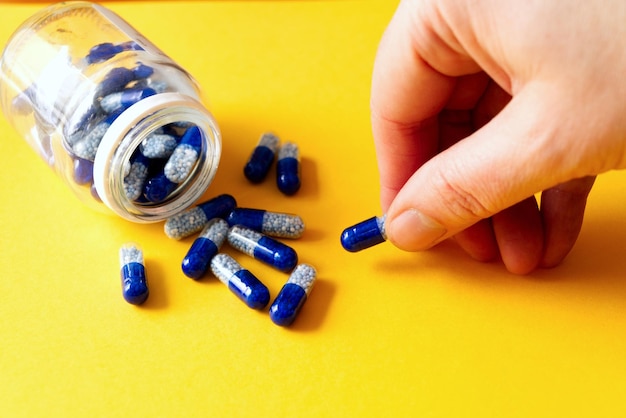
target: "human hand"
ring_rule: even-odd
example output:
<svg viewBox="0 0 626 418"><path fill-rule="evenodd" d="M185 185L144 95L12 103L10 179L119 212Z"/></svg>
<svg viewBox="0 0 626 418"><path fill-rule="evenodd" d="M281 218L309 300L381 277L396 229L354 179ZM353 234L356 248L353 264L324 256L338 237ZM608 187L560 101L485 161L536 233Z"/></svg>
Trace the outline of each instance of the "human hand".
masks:
<svg viewBox="0 0 626 418"><path fill-rule="evenodd" d="M405 0L400 4L381 41L374 68L371 99L372 123L380 173L382 209L386 214L386 236L395 246L408 251L424 250L452 236L465 251L478 260L490 260L500 255L508 271L524 275L538 267L551 267L560 263L574 245L581 227L587 197L597 173L626 168L626 3L622 0L593 0L579 4L564 0L537 2L502 0ZM540 208L533 196L542 191Z"/></svg>

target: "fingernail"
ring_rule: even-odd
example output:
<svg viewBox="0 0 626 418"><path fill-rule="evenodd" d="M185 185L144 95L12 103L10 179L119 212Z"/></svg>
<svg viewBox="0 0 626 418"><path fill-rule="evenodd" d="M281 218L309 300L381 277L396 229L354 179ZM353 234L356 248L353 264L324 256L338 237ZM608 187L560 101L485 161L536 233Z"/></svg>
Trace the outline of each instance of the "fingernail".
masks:
<svg viewBox="0 0 626 418"><path fill-rule="evenodd" d="M428 249L436 243L446 234L446 230L443 226L415 208L411 208L403 212L386 225L387 234L394 245L404 250L413 251Z"/></svg>

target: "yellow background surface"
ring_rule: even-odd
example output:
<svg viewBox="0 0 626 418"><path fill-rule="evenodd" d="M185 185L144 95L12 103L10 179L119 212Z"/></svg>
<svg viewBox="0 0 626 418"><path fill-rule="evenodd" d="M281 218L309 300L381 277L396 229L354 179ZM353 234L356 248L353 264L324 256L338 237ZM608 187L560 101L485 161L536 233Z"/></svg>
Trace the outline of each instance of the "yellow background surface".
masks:
<svg viewBox="0 0 626 418"><path fill-rule="evenodd" d="M286 329L274 325L266 312L251 311L211 275L197 282L184 277L179 266L193 238L175 242L164 235L162 224L138 225L86 208L1 118L0 130L0 417L70 416L75 417L220 417L241 416L408 417L475 416L522 417L623 416L626 411L626 259L625 172L601 175L590 198L586 220L578 243L563 266L521 277L508 274L500 263L478 264L449 242L421 254L403 253L388 243L354 255L340 247L339 236L344 227L379 213L377 173L369 121L369 85L377 43L394 10L395 1L105 2L197 78L223 133L224 152L217 176L204 197L231 192L241 205L301 214L308 227L302 239L292 243L302 259L318 268L318 281L294 325ZM261 133L269 129L301 146L304 185L296 197L281 196L271 179L254 187L243 178L242 167ZM137 241L144 249L151 296L142 307L131 306L122 300L117 253L121 243ZM0 5L0 42L4 44L16 26L44 4L40 3L4 3ZM265 282L274 298L288 276L236 253L237 259Z"/></svg>

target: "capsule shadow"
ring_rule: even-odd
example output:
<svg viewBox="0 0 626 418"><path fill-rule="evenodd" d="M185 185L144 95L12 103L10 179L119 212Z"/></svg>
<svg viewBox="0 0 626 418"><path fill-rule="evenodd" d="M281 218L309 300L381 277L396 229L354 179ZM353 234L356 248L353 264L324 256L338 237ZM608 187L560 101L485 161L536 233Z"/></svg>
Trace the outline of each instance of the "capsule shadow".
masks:
<svg viewBox="0 0 626 418"><path fill-rule="evenodd" d="M327 235L323 230L319 229L306 228L303 234L302 239L304 239L308 242L314 242L323 240Z"/></svg>
<svg viewBox="0 0 626 418"><path fill-rule="evenodd" d="M448 240L441 243L427 251L423 252L412 253L398 252L398 257L392 257L379 260L376 263L375 268L384 273L383 277L392 281L407 277L413 277L417 271L424 273L433 270L444 271L453 275L458 275L462 277L470 277L475 275L483 280L489 280L485 276L488 270L495 268L497 273L497 262L491 262L481 263L474 260L465 253L454 243Z"/></svg>
<svg viewBox="0 0 626 418"><path fill-rule="evenodd" d="M303 155L300 162L301 166L301 181L302 185L299 191L295 193L295 196L300 195L305 195L315 197L319 197L320 192L319 183L317 172L317 166L315 161Z"/></svg>
<svg viewBox="0 0 626 418"><path fill-rule="evenodd" d="M159 264L147 258L144 262L146 270L146 278L149 290L149 295L146 301L141 306L142 309L154 309L154 310L167 308L168 304L167 297L167 290L165 285L164 274Z"/></svg>
<svg viewBox="0 0 626 418"><path fill-rule="evenodd" d="M288 329L298 332L309 332L319 329L322 325L326 317L333 298L336 291L336 286L330 281L317 278L310 294L294 322Z"/></svg>

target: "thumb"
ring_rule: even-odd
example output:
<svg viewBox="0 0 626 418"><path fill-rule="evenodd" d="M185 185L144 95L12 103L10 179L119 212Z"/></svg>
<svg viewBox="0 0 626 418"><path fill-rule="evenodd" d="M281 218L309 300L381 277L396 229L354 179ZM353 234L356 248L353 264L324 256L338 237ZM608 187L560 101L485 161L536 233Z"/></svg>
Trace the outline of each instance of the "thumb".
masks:
<svg viewBox="0 0 626 418"><path fill-rule="evenodd" d="M478 131L437 155L420 167L405 184L393 201L387 213L386 228L387 238L399 248L410 251L426 249L483 219L493 215L536 193L576 177L587 175L581 162L586 151L577 139L582 137L580 130L568 126L567 109L563 103L568 103L558 93L550 96L545 85L540 88L528 86L518 93L500 113Z"/></svg>

